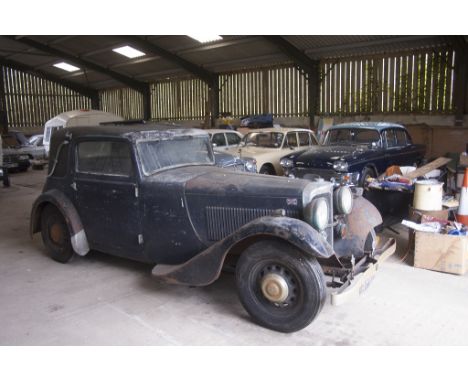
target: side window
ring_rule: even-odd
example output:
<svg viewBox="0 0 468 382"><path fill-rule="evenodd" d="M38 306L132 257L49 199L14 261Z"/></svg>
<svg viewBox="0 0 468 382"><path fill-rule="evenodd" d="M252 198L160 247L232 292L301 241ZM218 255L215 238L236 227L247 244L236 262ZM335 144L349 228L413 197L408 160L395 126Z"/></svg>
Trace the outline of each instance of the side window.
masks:
<svg viewBox="0 0 468 382"><path fill-rule="evenodd" d="M385 134L387 145L388 148L395 147L396 145L394 130L388 129L390 130L385 130Z"/></svg>
<svg viewBox="0 0 468 382"><path fill-rule="evenodd" d="M396 129L395 131L396 135L397 146L406 146L407 144L405 131L400 129Z"/></svg>
<svg viewBox="0 0 468 382"><path fill-rule="evenodd" d="M408 145L412 145L413 143L411 138L408 132L406 131L405 130L406 140L406 141Z"/></svg>
<svg viewBox="0 0 468 382"><path fill-rule="evenodd" d="M56 177L65 177L66 173L67 173L68 161L68 156L69 144L65 144L61 146L60 151L58 155L57 162L55 166L55 168L51 167L51 171L53 169L54 170L51 176Z"/></svg>
<svg viewBox="0 0 468 382"><path fill-rule="evenodd" d="M233 133L226 133L227 141L228 145L237 145L240 143L241 139L242 138L238 135Z"/></svg>
<svg viewBox="0 0 468 382"><path fill-rule="evenodd" d="M77 169L79 172L119 176L128 176L132 175L132 164L130 148L128 142L114 141L86 141L78 144L77 155Z"/></svg>
<svg viewBox="0 0 468 382"><path fill-rule="evenodd" d="M299 146L309 146L311 141L312 142L313 142L309 133L305 132L300 132L298 133L299 141Z"/></svg>
<svg viewBox="0 0 468 382"><path fill-rule="evenodd" d="M287 133L287 146L290 147L297 147L298 145L297 136L296 132L291 132Z"/></svg>
<svg viewBox="0 0 468 382"><path fill-rule="evenodd" d="M213 135L212 142L214 145L215 143L217 147L224 146L226 146L225 138L223 133L218 133Z"/></svg>

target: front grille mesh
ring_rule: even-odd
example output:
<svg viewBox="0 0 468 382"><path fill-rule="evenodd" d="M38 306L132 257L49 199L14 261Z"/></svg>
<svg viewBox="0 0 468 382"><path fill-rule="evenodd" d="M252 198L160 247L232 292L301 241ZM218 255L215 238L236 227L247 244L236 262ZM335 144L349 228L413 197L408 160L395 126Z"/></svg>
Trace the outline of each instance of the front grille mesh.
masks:
<svg viewBox="0 0 468 382"><path fill-rule="evenodd" d="M260 217L273 215L276 210L270 209L257 209L239 208L219 207L207 206L206 211L208 239L211 241L217 241L222 239L249 222ZM299 218L299 212L295 210L286 210L286 216L295 218Z"/></svg>

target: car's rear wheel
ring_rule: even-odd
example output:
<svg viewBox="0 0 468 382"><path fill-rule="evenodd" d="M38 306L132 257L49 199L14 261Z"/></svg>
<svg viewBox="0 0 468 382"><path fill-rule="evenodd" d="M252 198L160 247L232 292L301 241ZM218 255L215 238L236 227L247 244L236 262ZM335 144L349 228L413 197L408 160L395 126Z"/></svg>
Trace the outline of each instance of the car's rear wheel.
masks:
<svg viewBox="0 0 468 382"><path fill-rule="evenodd" d="M268 240L259 242L251 246L242 254L236 267L236 278L238 294L242 304L254 321L263 326L281 332L292 332L300 330L310 324L322 309L326 296L326 285L322 269L315 258L310 258L293 246L277 241Z"/></svg>
<svg viewBox="0 0 468 382"><path fill-rule="evenodd" d="M272 165L268 164L264 164L260 169L259 173L261 174L272 175L276 175L276 173Z"/></svg>
<svg viewBox="0 0 468 382"><path fill-rule="evenodd" d="M64 218L58 209L50 204L45 206L41 215L41 233L43 241L48 251L53 259L61 263L66 263L72 260L74 256L74 252L71 243L69 230Z"/></svg>

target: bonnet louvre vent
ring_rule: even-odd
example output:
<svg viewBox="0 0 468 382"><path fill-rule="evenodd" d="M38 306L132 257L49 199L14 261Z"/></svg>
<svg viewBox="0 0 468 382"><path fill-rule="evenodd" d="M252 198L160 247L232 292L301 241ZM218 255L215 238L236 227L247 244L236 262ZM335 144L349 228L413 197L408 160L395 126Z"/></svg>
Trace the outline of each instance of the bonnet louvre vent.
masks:
<svg viewBox="0 0 468 382"><path fill-rule="evenodd" d="M271 209L254 209L238 208L216 207L211 207L206 207L207 226L208 238L211 241L217 241L222 239L249 222L258 218L265 216L270 216L274 214L275 210ZM290 210L286 210L286 216L296 218L300 217L298 211Z"/></svg>

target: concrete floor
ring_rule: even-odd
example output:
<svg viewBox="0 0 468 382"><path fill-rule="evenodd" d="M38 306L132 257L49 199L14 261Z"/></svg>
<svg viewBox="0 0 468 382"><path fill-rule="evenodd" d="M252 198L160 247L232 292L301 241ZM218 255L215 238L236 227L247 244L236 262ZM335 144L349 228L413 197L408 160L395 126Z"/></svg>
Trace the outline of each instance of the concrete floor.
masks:
<svg viewBox="0 0 468 382"><path fill-rule="evenodd" d="M352 303L334 308L328 302L317 319L307 329L291 334L282 334L265 329L252 323L237 298L234 276L226 273L213 285L201 288L177 287L156 282L150 275L151 267L134 262L94 253L65 265L54 262L47 256L39 235L29 239L28 230L30 209L34 199L40 192L45 176L45 171L29 171L25 173L11 175L12 188L0 188L0 345L468 345L468 276L457 276L413 268L409 258L405 264L399 258L405 251L407 234L403 227L399 229L397 254L383 265L373 283L366 293Z"/></svg>

